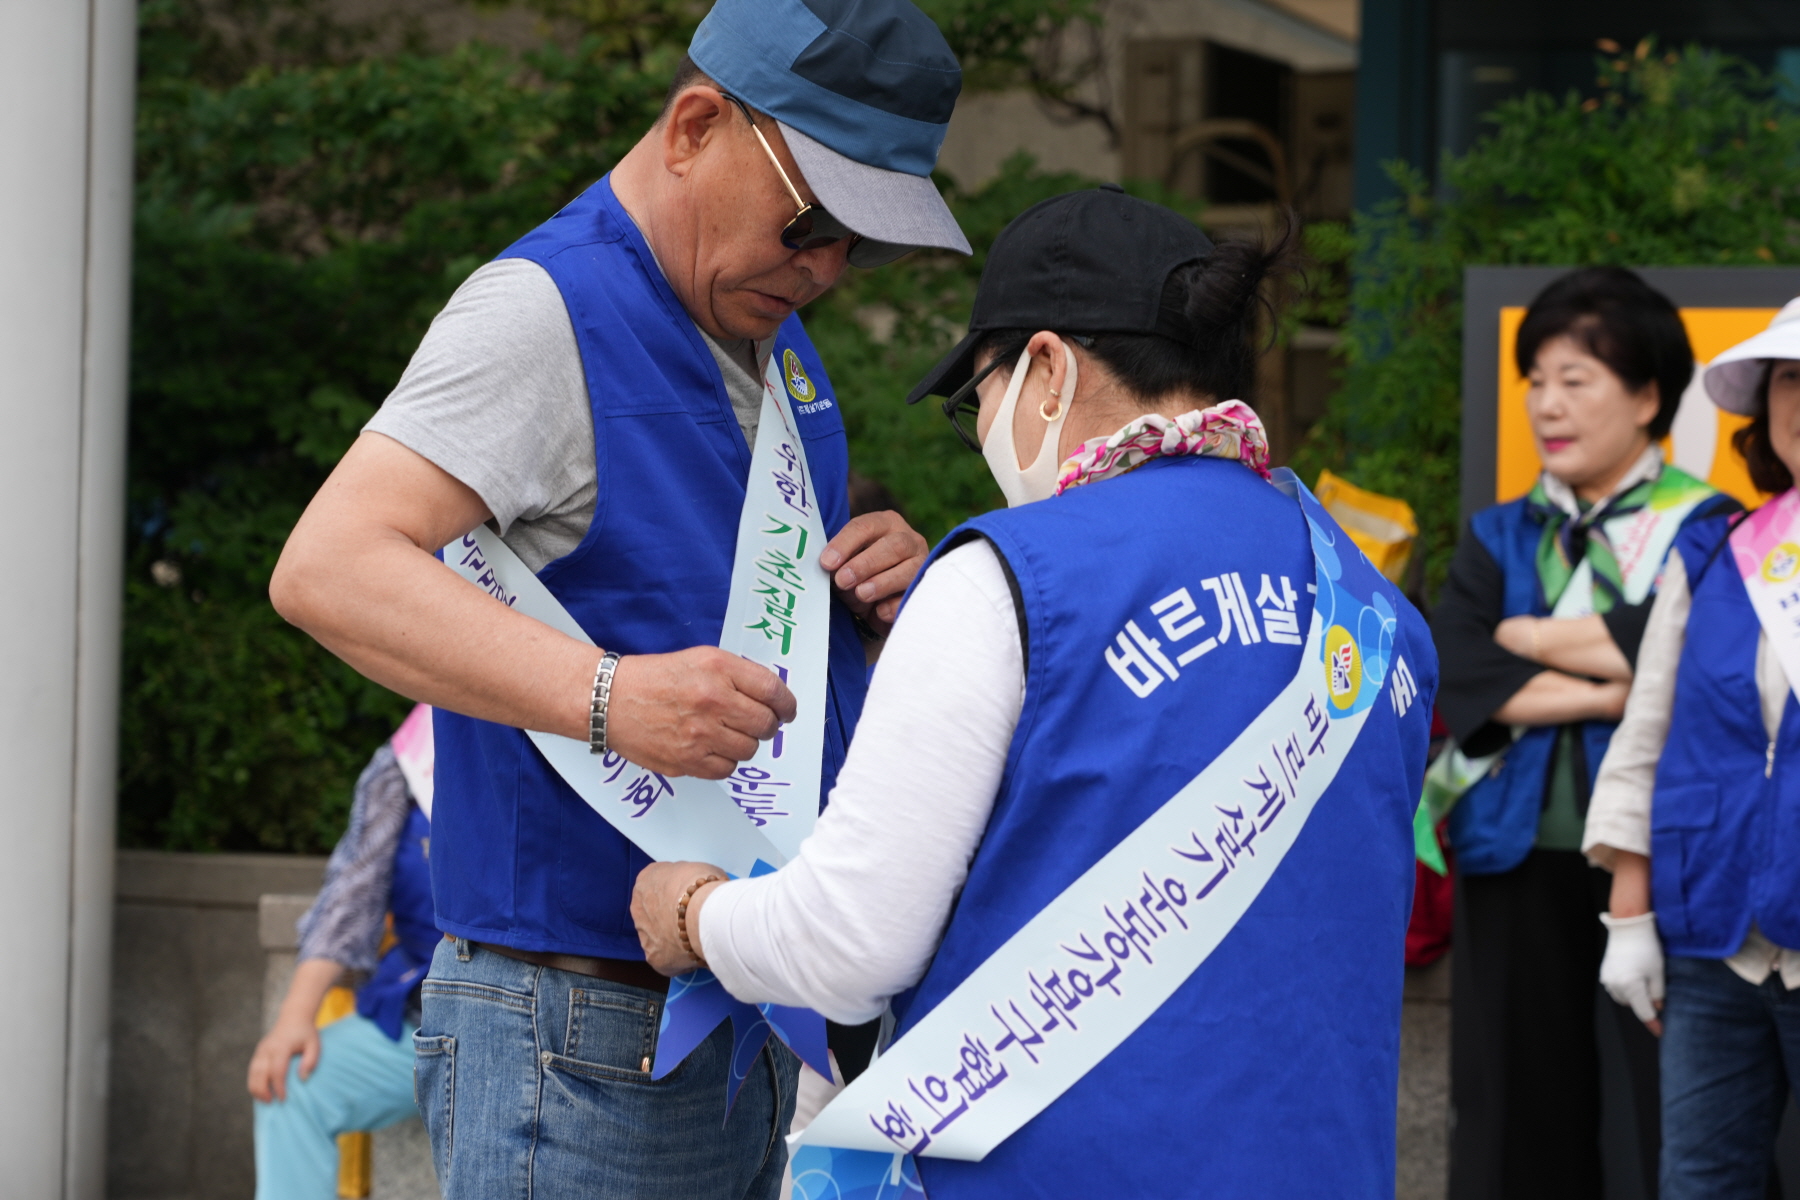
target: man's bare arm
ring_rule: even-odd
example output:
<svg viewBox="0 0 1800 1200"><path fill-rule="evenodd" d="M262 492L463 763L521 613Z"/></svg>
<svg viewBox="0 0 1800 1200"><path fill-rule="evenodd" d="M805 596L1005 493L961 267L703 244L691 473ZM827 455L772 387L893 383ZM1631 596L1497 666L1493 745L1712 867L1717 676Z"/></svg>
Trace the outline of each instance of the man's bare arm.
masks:
<svg viewBox="0 0 1800 1200"><path fill-rule="evenodd" d="M271 598L278 612L369 678L403 695L476 718L586 740L591 679L602 652L498 603L435 559L434 553L492 516L478 494L421 456L381 434L365 433L356 441L310 504L290 537L271 580ZM795 712L792 694L770 671L713 647L697 647L671 654L628 656L617 670L609 719L609 744L630 760L667 774L721 778Z"/></svg>

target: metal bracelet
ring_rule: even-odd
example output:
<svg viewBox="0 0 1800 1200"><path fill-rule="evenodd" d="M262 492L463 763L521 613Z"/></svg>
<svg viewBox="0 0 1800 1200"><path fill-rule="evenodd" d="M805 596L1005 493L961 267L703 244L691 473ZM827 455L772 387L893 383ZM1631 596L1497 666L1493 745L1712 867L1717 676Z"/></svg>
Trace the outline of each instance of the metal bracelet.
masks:
<svg viewBox="0 0 1800 1200"><path fill-rule="evenodd" d="M605 652L597 667L592 687L590 710L589 748L592 754L601 755L607 753L608 711L613 676L621 657L617 652Z"/></svg>

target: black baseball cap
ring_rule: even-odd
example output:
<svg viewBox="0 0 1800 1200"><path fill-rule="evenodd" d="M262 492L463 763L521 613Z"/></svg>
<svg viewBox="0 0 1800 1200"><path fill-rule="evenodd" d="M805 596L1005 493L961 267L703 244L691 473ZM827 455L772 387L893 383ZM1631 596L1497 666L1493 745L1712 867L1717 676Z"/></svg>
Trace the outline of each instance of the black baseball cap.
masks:
<svg viewBox="0 0 1800 1200"><path fill-rule="evenodd" d="M1097 188L1060 195L1038 203L1013 220L996 239L988 253L966 335L906 397L910 405L929 395L951 395L972 377L975 348L985 333L999 329L1045 329L1075 334L1118 333L1156 334L1184 342L1191 340L1193 327L1182 312L1162 304L1166 285L1172 271L1210 256L1214 244L1193 222L1170 209L1126 194L1118 184L1106 183Z"/></svg>

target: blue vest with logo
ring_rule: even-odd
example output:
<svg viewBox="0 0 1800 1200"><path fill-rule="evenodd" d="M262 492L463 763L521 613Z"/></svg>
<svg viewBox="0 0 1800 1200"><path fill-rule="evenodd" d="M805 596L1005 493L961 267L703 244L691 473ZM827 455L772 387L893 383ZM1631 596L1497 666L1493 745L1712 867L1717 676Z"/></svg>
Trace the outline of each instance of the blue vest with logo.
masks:
<svg viewBox="0 0 1800 1200"><path fill-rule="evenodd" d="M1497 874L1512 870L1525 860L1535 843L1546 794L1550 765L1560 726L1529 727L1507 750L1497 772L1480 780L1462 796L1449 816L1449 831L1459 871L1469 875ZM1504 577L1503 617L1551 614L1537 573L1536 552L1544 527L1521 499L1483 509L1471 518L1471 530L1501 569ZM1579 747L1585 761L1586 785L1591 790L1616 724L1603 721L1579 722Z"/></svg>
<svg viewBox="0 0 1800 1200"><path fill-rule="evenodd" d="M919 1165L932 1200L1005 1195L1254 1198L1314 1195L1392 1200L1403 949L1414 878L1411 821L1425 763L1437 663L1424 622L1402 598L1396 648L1416 679L1419 693L1401 718L1386 696L1376 701L1354 749L1275 876L1216 950L1153 1016L1093 1070L979 1163L923 1157ZM1214 759L1297 673L1312 612L1313 565L1306 522L1296 502L1233 461L1175 457L1035 504L988 514L956 530L937 551L979 534L991 542L1015 580L1027 665L1024 704L986 832L933 963L917 988L895 1001L902 1032L914 1026L1012 935ZM1103 655L1131 620L1161 642L1169 659L1222 632L1221 594L1249 597L1256 643L1242 629L1139 697ZM1195 607L1158 602L1186 588ZM1196 610L1207 623L1161 622ZM1220 585L1235 572L1243 590ZM1292 608L1276 614L1291 586Z"/></svg>
<svg viewBox="0 0 1800 1200"><path fill-rule="evenodd" d="M1753 921L1776 945L1800 948L1800 888L1795 888L1793 863L1800 862L1800 710L1790 690L1772 746L1764 724L1756 679L1756 660L1761 627L1729 548L1719 549L1730 523L1723 515L1689 526L1675 542L1690 579L1692 602L1667 740L1657 769L1652 806L1651 858L1653 902L1668 954L1719 959L1737 952Z"/></svg>
<svg viewBox="0 0 1800 1200"><path fill-rule="evenodd" d="M644 239L604 179L502 254L540 264L556 282L567 307L587 379L593 415L598 491L592 524L578 548L537 572L540 579L598 645L625 654L665 653L719 642L751 457L716 362L657 266ZM431 859L439 928L459 936L531 950L642 960L643 954L628 910L632 886L649 858L578 798L519 730L465 717L435 709L436 768L435 833ZM774 354L792 349L815 384L815 400L794 408L826 530L834 535L848 519L846 438L829 381L797 317L789 317L776 336ZM865 692L864 652L847 608L833 604L821 800L833 784Z"/></svg>
<svg viewBox="0 0 1800 1200"><path fill-rule="evenodd" d="M395 943L382 958L370 979L356 992L356 1012L376 1023L390 1038L399 1039L408 1009L414 1005L440 936L436 925L432 897L429 860L430 820L416 804L411 807L396 850L390 889L389 906Z"/></svg>

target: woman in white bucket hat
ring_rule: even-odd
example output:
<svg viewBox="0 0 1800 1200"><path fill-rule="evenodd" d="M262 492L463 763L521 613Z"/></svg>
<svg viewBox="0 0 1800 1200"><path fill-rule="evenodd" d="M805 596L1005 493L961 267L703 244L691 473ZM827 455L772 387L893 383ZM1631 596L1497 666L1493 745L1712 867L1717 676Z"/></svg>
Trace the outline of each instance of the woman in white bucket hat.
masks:
<svg viewBox="0 0 1800 1200"><path fill-rule="evenodd" d="M1583 846L1591 861L1614 872L1602 984L1662 1037L1662 1199L1762 1197L1780 1116L1800 1071L1800 843L1800 711L1791 694L1800 674L1800 452L1800 303L1799 298L1785 306L1767 330L1719 356L1705 371L1705 387L1718 407L1753 419L1733 440L1758 488L1775 496L1750 514L1699 521L1678 538L1644 634L1634 686L1594 790Z"/></svg>

